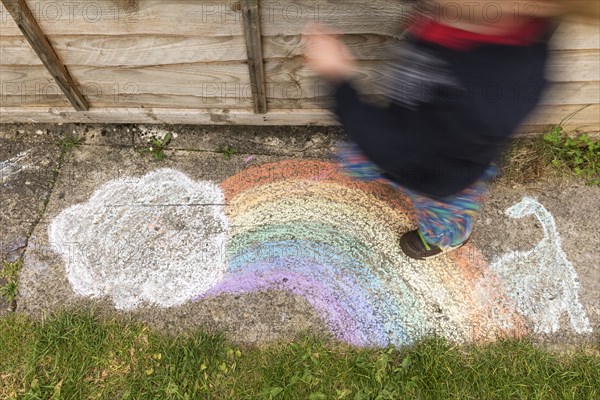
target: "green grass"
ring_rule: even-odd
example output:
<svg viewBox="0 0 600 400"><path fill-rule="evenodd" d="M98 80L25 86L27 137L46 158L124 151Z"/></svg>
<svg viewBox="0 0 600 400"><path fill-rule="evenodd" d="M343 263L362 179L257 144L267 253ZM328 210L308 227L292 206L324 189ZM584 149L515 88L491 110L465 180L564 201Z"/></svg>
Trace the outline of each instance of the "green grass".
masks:
<svg viewBox="0 0 600 400"><path fill-rule="evenodd" d="M2 268L0 271L0 282L3 281L5 282L0 286L0 296L2 297L9 303L13 302L17 296L19 283L18 279L19 277L19 273L22 268L23 264L22 259L12 262L8 262L6 261L2 262Z"/></svg>
<svg viewBox="0 0 600 400"><path fill-rule="evenodd" d="M235 346L219 335L210 335L200 331L176 337L163 336L142 325L100 319L91 312L58 314L38 323L12 313L0 321L0 398L41 399L233 399L551 399L597 399L600 394L600 358L582 350L563 355L547 352L526 341L509 340L473 347L457 347L438 339L432 339L409 348L359 349L311 336L307 336L292 343L273 345L262 348Z"/></svg>

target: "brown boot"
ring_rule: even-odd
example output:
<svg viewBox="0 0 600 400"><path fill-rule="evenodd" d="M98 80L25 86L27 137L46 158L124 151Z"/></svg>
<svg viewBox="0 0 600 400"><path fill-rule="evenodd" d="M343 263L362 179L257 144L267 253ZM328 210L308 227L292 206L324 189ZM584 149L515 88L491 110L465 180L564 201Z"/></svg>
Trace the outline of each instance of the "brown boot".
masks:
<svg viewBox="0 0 600 400"><path fill-rule="evenodd" d="M459 245L444 250L436 245L432 245L427 243L421 233L417 230L410 231L403 234L400 239L400 245L402 250L408 257L419 260L423 260L429 258L434 257L442 253L462 247L468 240L468 239Z"/></svg>

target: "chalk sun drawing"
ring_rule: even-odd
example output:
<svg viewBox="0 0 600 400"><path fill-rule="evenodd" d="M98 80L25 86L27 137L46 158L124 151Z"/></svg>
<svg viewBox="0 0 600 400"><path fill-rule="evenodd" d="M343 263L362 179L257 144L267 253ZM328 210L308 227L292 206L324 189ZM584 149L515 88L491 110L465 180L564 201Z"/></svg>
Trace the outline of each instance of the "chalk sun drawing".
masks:
<svg viewBox="0 0 600 400"><path fill-rule="evenodd" d="M578 333L590 333L592 329L583 307L578 299L579 284L576 272L572 264L568 260L561 247L561 240L552 215L535 199L526 196L520 202L506 210L507 215L513 218L521 218L528 215L534 215L539 221L543 229L544 236L542 240L529 251L517 251L503 255L491 264L490 268L503 282L511 299L516 303L517 310L531 321L535 332L544 333L554 333L560 328L559 320L562 314L566 313L569 317L572 328Z"/></svg>
<svg viewBox="0 0 600 400"><path fill-rule="evenodd" d="M54 219L48 229L49 240L54 250L61 254L66 266L67 277L76 293L94 298L109 296L117 309L132 309L144 302L166 307L179 305L211 288L220 280L226 269L224 253L228 222L223 210L224 195L218 185L210 182L194 181L181 172L170 169L159 169L139 178L126 178L110 181L98 188L87 202L67 208Z"/></svg>

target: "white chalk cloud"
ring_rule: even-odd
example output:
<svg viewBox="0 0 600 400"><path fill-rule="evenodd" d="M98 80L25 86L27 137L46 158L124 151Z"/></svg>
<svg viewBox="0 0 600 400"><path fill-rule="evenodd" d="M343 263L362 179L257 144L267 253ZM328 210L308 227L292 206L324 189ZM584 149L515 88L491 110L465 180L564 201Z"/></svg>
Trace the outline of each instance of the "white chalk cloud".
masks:
<svg viewBox="0 0 600 400"><path fill-rule="evenodd" d="M220 280L226 269L225 250L228 222L224 212L224 196L219 186L211 182L195 181L179 171L165 168L154 171L140 178L127 177L111 181L98 188L86 203L75 205L63 211L53 220L48 229L48 236L53 249L63 256L68 279L77 294L94 298L109 296L117 309L133 309L145 303L166 307L177 306L209 289Z"/></svg>

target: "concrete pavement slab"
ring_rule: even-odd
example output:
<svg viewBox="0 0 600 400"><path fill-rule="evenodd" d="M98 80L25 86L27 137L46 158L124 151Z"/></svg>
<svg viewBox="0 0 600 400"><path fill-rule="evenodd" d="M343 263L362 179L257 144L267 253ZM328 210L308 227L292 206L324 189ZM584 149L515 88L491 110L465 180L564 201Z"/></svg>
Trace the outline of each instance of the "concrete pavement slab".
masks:
<svg viewBox="0 0 600 400"><path fill-rule="evenodd" d="M141 176L159 168L176 168L196 180L220 182L249 164L274 161L279 158L259 156L247 163L242 156L234 156L227 160L219 153L168 151L167 158L161 162L156 162L130 148L83 145L74 149L65 159L45 214L32 235L25 259L26 266L21 275L19 310L41 316L48 311L64 308L92 306L107 313L114 309L114 304L104 299L85 299L74 292L66 276L64 260L53 250L48 238L48 228L54 218L64 210L76 204L86 202L99 187L112 180L126 177ZM307 302L286 292L273 291L268 293L254 293L235 295L225 295L184 305L175 309L165 309L147 304L134 310L124 311L122 315L149 322L156 327L178 331L200 325L208 329L233 330L235 339L244 343L287 338L296 333L318 328L323 331L322 321ZM100 237L96 243L73 243L72 252L92 253L92 246L102 241ZM94 216L82 214L83 218Z"/></svg>
<svg viewBox="0 0 600 400"><path fill-rule="evenodd" d="M81 124L67 123L65 124L0 124L0 138L15 142L34 143L42 143L55 144L64 138L74 136L79 138L84 142L91 145L133 146L133 126L127 125L93 124Z"/></svg>
<svg viewBox="0 0 600 400"><path fill-rule="evenodd" d="M526 215L520 218L512 218L504 211L518 203L526 196L534 198L545 208L555 221L555 232L548 232L548 236L556 235L552 239L558 239L560 248L568 262L572 264L579 281L579 299L585 310L595 334L589 339L597 341L600 330L600 260L598 246L600 242L600 188L586 185L581 181L571 179L566 182L562 181L548 181L529 185L503 184L494 185L479 216L474 239L475 244L482 250L488 260L498 259L501 255L514 252L527 253L544 240L544 230L548 229L535 213ZM536 279L541 280L549 279L556 281L563 279L560 257L551 253L542 266L531 260L526 260L527 271L513 271L522 279L540 274ZM543 338L549 341L559 341L568 342L572 332L564 330ZM568 326L568 315L561 315L561 325Z"/></svg>
<svg viewBox="0 0 600 400"><path fill-rule="evenodd" d="M165 126L132 126L106 129L104 135L89 127L86 143L70 151L64 160L44 214L29 238L17 309L36 315L62 308L93 306L103 313L146 321L158 328L176 332L200 325L212 329L226 329L229 337L237 342L258 343L288 339L304 331L326 332L346 342L362 345L407 344L433 333L461 342L528 334L550 343L568 343L597 340L600 327L598 276L599 189L576 182L545 182L524 186L495 183L491 189L470 244L458 251L432 260L414 261L401 254L397 236L416 225L409 200L382 183L356 182L343 175L331 161L331 147L339 137L336 132L304 132L304 137L285 135L285 128L261 132L259 128L227 127L168 127L178 135L166 149L164 161L154 161L138 152L145 144L143 135L166 132ZM229 158L216 151L227 145L239 150Z"/></svg>
<svg viewBox="0 0 600 400"><path fill-rule="evenodd" d="M282 155L294 157L327 157L333 145L342 138L340 127L316 127L273 126L261 127L235 126L221 126L217 127L180 125L160 126L138 125L131 129L135 129L135 142L137 146L143 146L147 143L147 139L153 136L162 137L169 131L177 137L172 144L173 148L188 150L209 151L217 151L226 147L230 147L240 154L269 155Z"/></svg>
<svg viewBox="0 0 600 400"><path fill-rule="evenodd" d="M24 252L27 242L27 238L42 214L45 202L50 194L55 169L58 165L60 152L60 148L55 145L41 142L22 140L12 141L0 137L0 205L0 260L10 262L17 260ZM0 298L0 314L8 309L9 305Z"/></svg>

